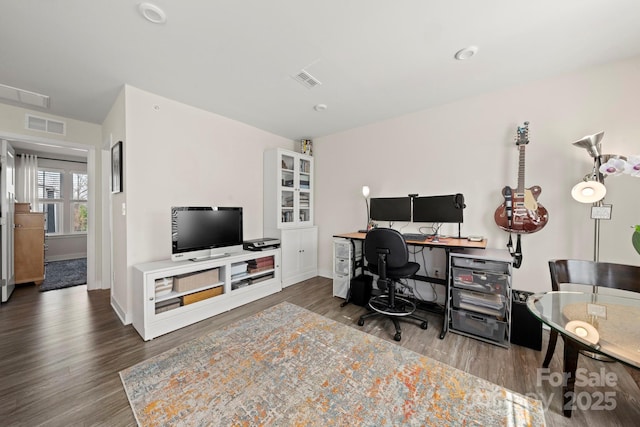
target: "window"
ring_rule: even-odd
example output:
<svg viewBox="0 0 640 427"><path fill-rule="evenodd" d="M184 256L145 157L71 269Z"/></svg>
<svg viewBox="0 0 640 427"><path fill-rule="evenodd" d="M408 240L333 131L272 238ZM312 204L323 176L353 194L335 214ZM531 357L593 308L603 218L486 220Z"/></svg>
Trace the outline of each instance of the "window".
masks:
<svg viewBox="0 0 640 427"><path fill-rule="evenodd" d="M88 175L85 173L72 172L72 180L71 217L71 232L77 233L80 232L87 232L88 216L87 206L88 184Z"/></svg>
<svg viewBox="0 0 640 427"><path fill-rule="evenodd" d="M46 169L39 169L37 174L38 178L38 192L39 202L38 210L45 213L45 229L48 234L63 234L63 213L64 215L63 204L64 204L62 190L63 172L58 170Z"/></svg>
<svg viewBox="0 0 640 427"><path fill-rule="evenodd" d="M50 168L39 168L38 173L38 191L39 203L38 210L45 213L45 226L47 234L54 235L81 233L86 233L88 229L88 210L87 206L88 192L88 173Z"/></svg>

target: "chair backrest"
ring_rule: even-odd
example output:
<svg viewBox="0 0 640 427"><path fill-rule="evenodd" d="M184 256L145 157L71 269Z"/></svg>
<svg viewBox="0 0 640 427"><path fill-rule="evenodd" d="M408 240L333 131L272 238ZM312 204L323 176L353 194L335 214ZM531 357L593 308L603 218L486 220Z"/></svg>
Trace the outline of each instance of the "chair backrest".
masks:
<svg viewBox="0 0 640 427"><path fill-rule="evenodd" d="M386 253L386 264L388 268L397 268L405 266L409 260L409 254L407 245L401 233L394 229L388 228L374 228L367 233L364 244L365 257L368 264L377 265L380 251Z"/></svg>
<svg viewBox="0 0 640 427"><path fill-rule="evenodd" d="M559 260L550 260L549 264L552 286L552 290L556 291L559 290L559 284L566 283L580 284L618 289L629 291L640 292L640 267L636 266L601 262L597 262L586 260L563 259Z"/></svg>

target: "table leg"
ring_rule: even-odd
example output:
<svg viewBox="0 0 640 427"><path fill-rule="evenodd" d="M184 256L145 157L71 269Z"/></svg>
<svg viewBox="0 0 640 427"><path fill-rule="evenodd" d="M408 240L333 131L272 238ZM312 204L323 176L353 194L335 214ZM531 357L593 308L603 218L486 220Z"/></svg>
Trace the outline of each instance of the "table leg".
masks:
<svg viewBox="0 0 640 427"><path fill-rule="evenodd" d="M565 380L563 386L563 412L565 417L571 417L573 408L575 403L575 395L574 391L576 378L575 379L579 352L579 346L572 340L566 337L563 337L564 345L563 370Z"/></svg>
<svg viewBox="0 0 640 427"><path fill-rule="evenodd" d="M450 283L451 279L450 274L450 268L449 264L450 260L450 251L447 247L445 250L446 263L445 261L445 292L446 294L445 299L445 303L443 321L443 326L439 338L443 340L448 331L449 321L449 310L450 288Z"/></svg>

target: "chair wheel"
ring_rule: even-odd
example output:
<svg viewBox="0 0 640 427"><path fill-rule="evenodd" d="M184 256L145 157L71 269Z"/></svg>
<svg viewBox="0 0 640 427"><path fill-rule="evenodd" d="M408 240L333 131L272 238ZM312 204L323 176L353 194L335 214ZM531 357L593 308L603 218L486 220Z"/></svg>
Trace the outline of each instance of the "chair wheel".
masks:
<svg viewBox="0 0 640 427"><path fill-rule="evenodd" d="M421 323L420 327L423 329L427 329L428 327L428 323L425 321Z"/></svg>
<svg viewBox="0 0 640 427"><path fill-rule="evenodd" d="M402 333L398 332L394 335L394 340L396 341L400 341L401 339L401 334Z"/></svg>
<svg viewBox="0 0 640 427"><path fill-rule="evenodd" d="M362 326L364 325L364 321L361 317L357 322L358 326Z"/></svg>

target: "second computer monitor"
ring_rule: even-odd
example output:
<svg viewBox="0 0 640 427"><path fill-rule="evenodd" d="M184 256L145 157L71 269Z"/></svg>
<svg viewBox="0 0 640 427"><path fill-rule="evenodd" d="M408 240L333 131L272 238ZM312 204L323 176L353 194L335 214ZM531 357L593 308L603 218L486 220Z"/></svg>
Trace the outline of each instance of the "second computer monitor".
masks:
<svg viewBox="0 0 640 427"><path fill-rule="evenodd" d="M433 196L421 197L417 197L413 199L413 222L438 223L463 223L463 218L464 198L462 194L454 194L452 195Z"/></svg>
<svg viewBox="0 0 640 427"><path fill-rule="evenodd" d="M411 221L411 201L410 197L392 197L388 198L370 198L370 212L371 220L382 221Z"/></svg>

